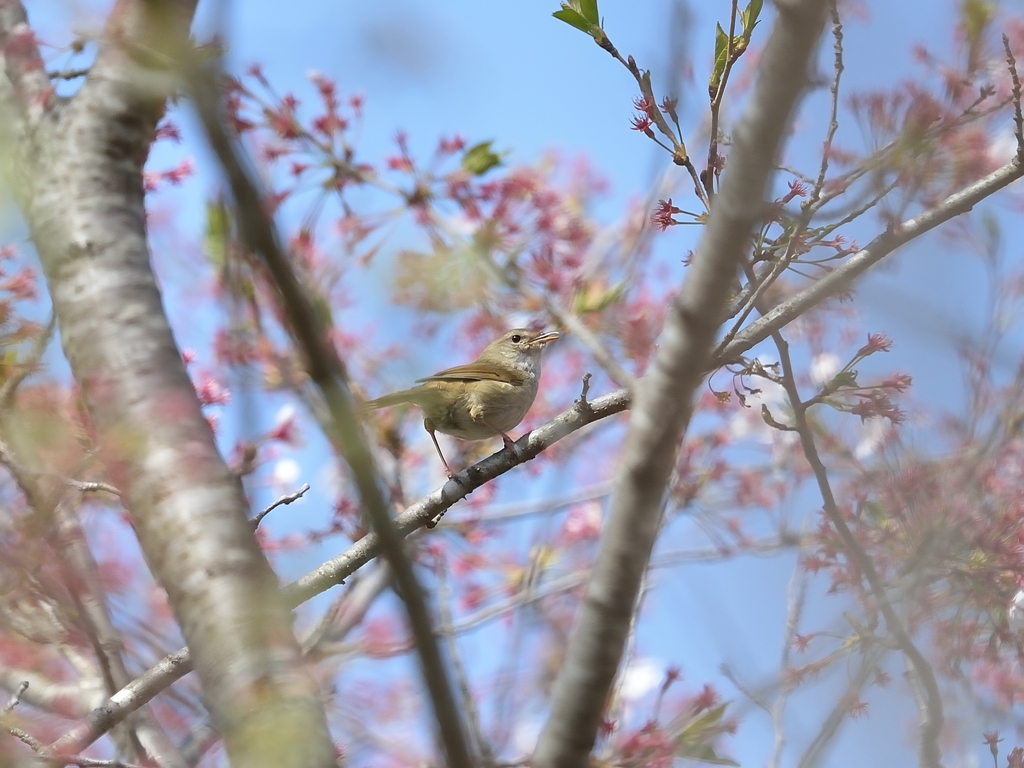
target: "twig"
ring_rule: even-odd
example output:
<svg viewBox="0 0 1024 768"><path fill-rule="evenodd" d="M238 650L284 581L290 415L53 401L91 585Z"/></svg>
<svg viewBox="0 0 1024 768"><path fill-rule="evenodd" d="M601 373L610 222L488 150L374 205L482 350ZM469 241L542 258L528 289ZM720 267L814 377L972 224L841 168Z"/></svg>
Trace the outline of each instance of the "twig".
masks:
<svg viewBox="0 0 1024 768"><path fill-rule="evenodd" d="M74 479L69 479L68 484L77 490L84 493L93 492L104 492L118 497L122 496L121 491L116 487L109 483L100 481L82 481Z"/></svg>
<svg viewBox="0 0 1024 768"><path fill-rule="evenodd" d="M438 631L446 642L454 673L459 685L470 731L484 767L494 764L494 755L481 727L479 711L476 705L471 687L462 662L455 636L450 605L452 599L448 581L446 564L442 562L437 569L437 580L439 593L438 602L441 624Z"/></svg>
<svg viewBox="0 0 1024 768"><path fill-rule="evenodd" d="M438 525L443 528L464 525L468 522L486 524L497 523L529 516L552 513L570 506L607 497L612 491L612 482L604 482L581 488L570 494L559 497L498 505L490 505L483 514L470 514L456 518L445 517Z"/></svg>
<svg viewBox="0 0 1024 768"><path fill-rule="evenodd" d="M734 54L735 25L738 11L738 0L731 0L730 19L725 64L723 71L715 92L711 97L710 110L710 135L707 167L704 182L706 194L709 200L715 195L714 182L717 176L716 170L718 166L718 130L721 106L728 80L735 61Z"/></svg>
<svg viewBox="0 0 1024 768"><path fill-rule="evenodd" d="M551 298L547 297L545 304L548 310L557 321L574 336L578 338L591 353L616 385L632 390L635 385L635 378L618 363L599 339L575 314L562 308Z"/></svg>
<svg viewBox="0 0 1024 768"><path fill-rule="evenodd" d="M873 561L854 536L840 511L831 488L827 470L820 458L807 417L807 405L801 401L794 375L787 342L775 331L773 338L779 353L784 387L794 412L794 418L805 457L816 479L822 499L825 515L838 534L849 557L866 580L884 618L886 627L905 657L922 691L920 711L921 725L921 742L919 760L922 768L938 768L941 756L939 738L944 718L941 698L934 670L914 643L908 631L894 609L881 578L875 569Z"/></svg>
<svg viewBox="0 0 1024 768"><path fill-rule="evenodd" d="M693 415L693 395L711 360L710 353L728 302L728 295L755 223L763 217L765 191L797 101L807 83L807 71L826 16L823 0L782 1L767 43L759 77L736 131L731 163L682 288L670 304L658 349L638 390L617 474L617 481L597 561L552 694L551 711L540 736L533 763L536 768L583 768L588 765L607 696L622 656L635 601L659 530L666 485L675 465L680 442Z"/></svg>
<svg viewBox="0 0 1024 768"><path fill-rule="evenodd" d="M844 291L858 277L899 247L972 208L987 197L1024 176L1024 160L1015 158L1008 163L987 176L948 197L937 205L908 220L890 227L831 273L777 305L768 313L739 332L732 341L716 348L712 363L715 367L733 360L820 302Z"/></svg>
<svg viewBox="0 0 1024 768"><path fill-rule="evenodd" d="M46 749L42 743L20 728L15 727L11 727L7 729L10 734L24 743L31 748L34 752L39 753Z"/></svg>
<svg viewBox="0 0 1024 768"><path fill-rule="evenodd" d="M90 72L90 68L86 67L87 68L80 68L60 70L51 70L47 72L47 76L51 79L71 80L87 76Z"/></svg>
<svg viewBox="0 0 1024 768"><path fill-rule="evenodd" d="M17 0L9 0L0 4L0 48L4 53L3 60L7 76L14 88L19 109L29 124L37 123L51 104L51 85L45 73L44 64L35 35L29 24L23 4Z"/></svg>
<svg viewBox="0 0 1024 768"><path fill-rule="evenodd" d="M546 448L587 425L621 412L629 407L630 399L627 390L619 390L590 401L591 411L583 414L574 406L550 422L520 438L514 452L502 450L463 470L441 488L409 507L393 521L394 531L403 538L427 526L454 504L482 486L516 466L534 458ZM166 657L122 689L49 747L51 752L79 752L98 739L112 727L190 671L191 661L187 648L182 648ZM284 589L284 598L289 606L296 607L337 584L379 555L379 540L376 533L369 533L338 556L324 563Z"/></svg>
<svg viewBox="0 0 1024 768"><path fill-rule="evenodd" d="M273 510L283 505L289 505L303 496L306 492L310 490L310 485L306 482L300 489L295 492L283 496L276 500L255 516L250 521L253 530L255 531L263 519Z"/></svg>
<svg viewBox="0 0 1024 768"><path fill-rule="evenodd" d="M815 210L825 183L825 179L829 166L833 142L839 127L838 118L838 109L841 79L845 68L843 53L843 30L838 11L836 0L829 0L829 11L832 21L832 30L834 41L834 75L830 86L831 100L829 125L823 146L821 162L818 175L813 187L806 201L802 204L802 208Z"/></svg>
<svg viewBox="0 0 1024 768"><path fill-rule="evenodd" d="M315 658L321 656L321 646L329 642L337 642L345 638L352 629L363 619L375 600L388 588L392 580L392 574L386 563L380 562L368 573L359 574L363 577L354 583L351 588L337 598L323 614L318 622L302 639L301 644L304 654Z"/></svg>
<svg viewBox="0 0 1024 768"><path fill-rule="evenodd" d="M1013 86L1012 91L1012 100L1014 108L1015 135L1017 143L1017 159L1024 159L1024 115L1022 115L1021 98L1021 84L1017 72L1015 59L1010 48L1008 36L1004 33L1002 39Z"/></svg>
<svg viewBox="0 0 1024 768"><path fill-rule="evenodd" d="M821 725L817 734L800 759L797 768L813 768L818 762L824 749L835 735L841 724L849 718L849 709L884 655L885 649L876 645L864 653L860 664L844 695L838 699Z"/></svg>
<svg viewBox="0 0 1024 768"><path fill-rule="evenodd" d="M20 703L21 697L29 687L29 681L22 681L8 702L0 712L0 715L4 715L8 714Z"/></svg>
<svg viewBox="0 0 1024 768"><path fill-rule="evenodd" d="M328 437L351 466L366 516L380 540L382 553L390 564L416 640L425 682L434 708L439 733L451 768L471 768L472 763L458 708L442 656L433 633L431 615L413 567L392 524L377 471L356 414L345 367L332 344L327 343L329 326L319 317L290 259L285 253L273 221L267 212L264 197L247 167L245 156L226 133L214 80L192 60L182 62L188 73L189 86L208 138L231 186L243 241L252 252L260 254L271 279L276 286L289 331L305 357L310 378L322 395L333 420Z"/></svg>
<svg viewBox="0 0 1024 768"><path fill-rule="evenodd" d="M589 372L585 372L582 378L582 387L580 396L574 403L574 405L584 411L590 410L590 404L587 399L590 387L590 382L592 378L592 374Z"/></svg>
<svg viewBox="0 0 1024 768"><path fill-rule="evenodd" d="M780 668L786 670L790 668L793 643L797 635L798 625L806 602L807 586L807 571L799 561L793 570L788 590L788 607L781 659ZM784 718L786 706L791 690L790 686L783 686L777 693L769 711L773 724L774 738L773 751L767 768L780 768L786 739Z"/></svg>

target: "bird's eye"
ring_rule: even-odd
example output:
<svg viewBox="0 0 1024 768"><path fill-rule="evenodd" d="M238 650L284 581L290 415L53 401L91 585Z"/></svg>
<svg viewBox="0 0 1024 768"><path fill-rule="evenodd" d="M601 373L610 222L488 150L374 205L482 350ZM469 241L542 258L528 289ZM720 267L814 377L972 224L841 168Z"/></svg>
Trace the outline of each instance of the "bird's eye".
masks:
<svg viewBox="0 0 1024 768"><path fill-rule="evenodd" d="M521 342L523 337L519 334L514 334L509 338L512 342L517 344Z"/></svg>

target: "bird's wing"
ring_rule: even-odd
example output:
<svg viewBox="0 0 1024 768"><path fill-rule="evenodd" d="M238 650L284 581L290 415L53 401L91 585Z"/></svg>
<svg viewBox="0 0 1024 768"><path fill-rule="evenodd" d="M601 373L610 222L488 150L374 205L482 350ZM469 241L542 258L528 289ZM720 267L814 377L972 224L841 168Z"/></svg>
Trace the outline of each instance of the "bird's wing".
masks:
<svg viewBox="0 0 1024 768"><path fill-rule="evenodd" d="M439 372L431 376L416 380L420 382L443 381L499 381L518 385L524 383L523 377L513 370L502 370L496 369L492 366L481 366L475 363L457 366Z"/></svg>

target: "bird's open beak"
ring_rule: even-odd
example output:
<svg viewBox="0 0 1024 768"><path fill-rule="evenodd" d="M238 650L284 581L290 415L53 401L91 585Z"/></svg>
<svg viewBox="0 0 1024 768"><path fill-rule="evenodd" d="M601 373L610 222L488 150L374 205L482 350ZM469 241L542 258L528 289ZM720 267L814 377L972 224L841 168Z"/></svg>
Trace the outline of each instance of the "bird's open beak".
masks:
<svg viewBox="0 0 1024 768"><path fill-rule="evenodd" d="M529 345L542 345L560 338L560 333L553 331L542 333L530 340Z"/></svg>

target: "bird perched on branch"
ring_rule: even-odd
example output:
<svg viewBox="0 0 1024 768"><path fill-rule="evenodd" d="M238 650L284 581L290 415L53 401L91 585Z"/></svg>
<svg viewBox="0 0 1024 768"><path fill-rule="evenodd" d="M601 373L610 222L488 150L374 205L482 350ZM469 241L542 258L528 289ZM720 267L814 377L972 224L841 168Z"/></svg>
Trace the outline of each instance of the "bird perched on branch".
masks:
<svg viewBox="0 0 1024 768"><path fill-rule="evenodd" d="M474 362L441 371L431 376L417 380L421 385L365 402L363 410L377 409L411 402L420 408L424 416L424 427L430 436L450 480L454 475L440 449L434 432L440 432L467 440L479 440L499 436L512 451L512 440L507 433L520 423L532 405L536 396L541 372L541 355L544 345L558 338L558 332L537 332L519 328L510 330L486 346Z"/></svg>

